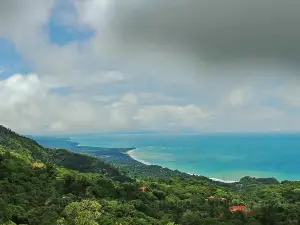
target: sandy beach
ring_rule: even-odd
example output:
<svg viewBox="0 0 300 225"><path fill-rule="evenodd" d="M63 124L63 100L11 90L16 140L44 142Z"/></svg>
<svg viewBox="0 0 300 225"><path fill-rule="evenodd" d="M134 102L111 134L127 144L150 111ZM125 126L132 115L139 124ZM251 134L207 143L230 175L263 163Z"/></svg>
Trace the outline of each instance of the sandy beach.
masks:
<svg viewBox="0 0 300 225"><path fill-rule="evenodd" d="M134 156L134 151L136 150L130 150L124 153L126 154L132 158L134 160L144 164L145 165L154 165L150 163L145 161L141 160Z"/></svg>
<svg viewBox="0 0 300 225"><path fill-rule="evenodd" d="M124 153L125 154L126 154L130 156L131 158L131 154L132 154L134 150L130 150Z"/></svg>

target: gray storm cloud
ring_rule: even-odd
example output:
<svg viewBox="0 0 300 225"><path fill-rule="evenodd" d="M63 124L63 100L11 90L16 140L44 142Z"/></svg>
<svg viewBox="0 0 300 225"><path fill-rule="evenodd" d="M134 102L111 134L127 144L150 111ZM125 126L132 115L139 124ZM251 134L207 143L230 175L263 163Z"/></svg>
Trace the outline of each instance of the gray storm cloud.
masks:
<svg viewBox="0 0 300 225"><path fill-rule="evenodd" d="M183 0L122 1L97 1L103 4L97 4L91 0L78 5L82 8L85 4L85 14L86 22L96 29L100 29L103 20L110 23L105 24L110 32L112 39L117 40L121 47L141 52L152 49L174 53L188 54L205 61L225 61L249 59L264 60L298 61L300 56L300 47L299 43L300 37L300 1L294 0L214 0ZM100 17L95 11L97 7L101 7L103 13ZM99 22L94 22L96 17ZM89 4L92 8L87 8Z"/></svg>

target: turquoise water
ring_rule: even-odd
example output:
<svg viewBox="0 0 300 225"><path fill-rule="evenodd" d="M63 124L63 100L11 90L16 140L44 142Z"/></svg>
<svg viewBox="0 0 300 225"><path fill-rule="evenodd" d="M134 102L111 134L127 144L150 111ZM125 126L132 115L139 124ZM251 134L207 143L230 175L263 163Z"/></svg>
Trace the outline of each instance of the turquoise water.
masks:
<svg viewBox="0 0 300 225"><path fill-rule="evenodd" d="M136 149L133 153L134 157L141 161L159 165L170 168L190 173L197 174L224 180L239 180L242 176L269 177L275 177L280 180L300 180L300 134L221 134L199 135L175 135L141 134L112 134L108 135L91 134L87 135L79 135L71 137L71 140L77 142L81 145L89 146L102 147L128 148L135 147Z"/></svg>

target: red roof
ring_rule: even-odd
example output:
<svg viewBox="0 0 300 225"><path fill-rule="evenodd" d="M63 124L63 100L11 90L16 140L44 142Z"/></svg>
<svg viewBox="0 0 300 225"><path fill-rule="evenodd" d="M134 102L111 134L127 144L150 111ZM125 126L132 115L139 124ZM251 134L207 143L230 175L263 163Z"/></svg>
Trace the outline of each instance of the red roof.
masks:
<svg viewBox="0 0 300 225"><path fill-rule="evenodd" d="M147 190L149 188L146 186L141 186L139 189L143 191Z"/></svg>
<svg viewBox="0 0 300 225"><path fill-rule="evenodd" d="M246 208L248 207L244 206L233 206L228 209L232 212L239 211L241 211L245 213L250 214L252 211Z"/></svg>
<svg viewBox="0 0 300 225"><path fill-rule="evenodd" d="M228 209L231 211L241 211L245 212L246 210L246 206L233 206Z"/></svg>

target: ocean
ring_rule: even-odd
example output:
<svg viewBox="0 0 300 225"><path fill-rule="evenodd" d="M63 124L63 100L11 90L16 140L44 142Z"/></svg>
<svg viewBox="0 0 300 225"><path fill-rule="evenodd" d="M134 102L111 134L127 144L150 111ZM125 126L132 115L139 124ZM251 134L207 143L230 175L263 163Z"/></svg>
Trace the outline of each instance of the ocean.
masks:
<svg viewBox="0 0 300 225"><path fill-rule="evenodd" d="M245 134L237 133L223 134L183 134L179 135L167 134L90 134L74 135L69 137L71 141L76 142L80 145L97 147L118 148L136 148L131 154L134 158L144 163L154 164L189 173L196 174L228 181L236 181L245 176L262 177L274 177L279 180L300 180L300 134L257 134L251 133ZM60 143L56 143L52 145L57 145ZM51 138L48 139L50 144ZM62 142L63 138L58 141Z"/></svg>

